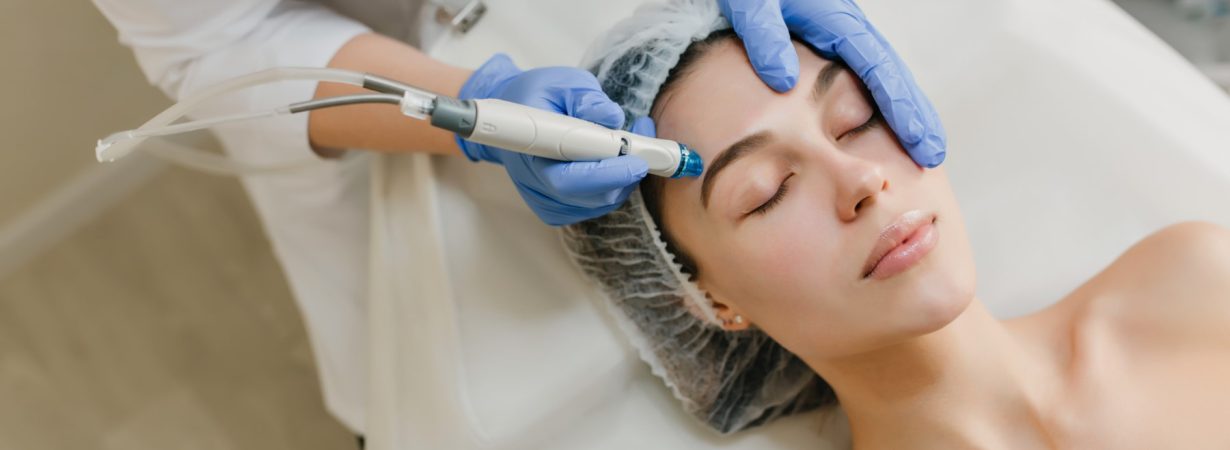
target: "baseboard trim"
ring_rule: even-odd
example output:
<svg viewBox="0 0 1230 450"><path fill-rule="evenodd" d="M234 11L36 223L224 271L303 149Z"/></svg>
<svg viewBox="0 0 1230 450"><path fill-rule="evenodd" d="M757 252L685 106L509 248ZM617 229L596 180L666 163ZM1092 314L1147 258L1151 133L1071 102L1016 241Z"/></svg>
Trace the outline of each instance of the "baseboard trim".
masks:
<svg viewBox="0 0 1230 450"><path fill-rule="evenodd" d="M39 255L48 248L62 240L134 191L167 167L166 163L144 154L136 153L116 162L93 166L61 186L7 224L0 224L0 280L4 279L14 271Z"/></svg>

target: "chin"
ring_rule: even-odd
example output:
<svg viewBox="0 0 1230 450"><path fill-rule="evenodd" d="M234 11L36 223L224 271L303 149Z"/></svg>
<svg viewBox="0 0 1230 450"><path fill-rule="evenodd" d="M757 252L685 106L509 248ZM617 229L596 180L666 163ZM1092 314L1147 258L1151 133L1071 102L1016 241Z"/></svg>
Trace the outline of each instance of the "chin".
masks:
<svg viewBox="0 0 1230 450"><path fill-rule="evenodd" d="M971 270L963 270L940 264L917 268L928 270L917 275L902 286L901 294L898 298L898 311L908 312L908 316L903 318L906 333L910 335L922 335L936 331L946 326L957 318L969 307L975 296L975 277Z"/></svg>
<svg viewBox="0 0 1230 450"><path fill-rule="evenodd" d="M921 335L930 333L943 328L960 316L970 305L974 297L973 292L951 296L919 298L920 303L915 310L917 314L913 321L913 334Z"/></svg>
<svg viewBox="0 0 1230 450"><path fill-rule="evenodd" d="M976 272L973 257L959 212L954 207L939 212L940 219L935 221L941 236L932 252L912 270L899 274L904 277L895 288L898 302L896 310L908 312L908 316L902 319L906 333L912 335L923 335L939 330L951 323L967 309L975 298Z"/></svg>

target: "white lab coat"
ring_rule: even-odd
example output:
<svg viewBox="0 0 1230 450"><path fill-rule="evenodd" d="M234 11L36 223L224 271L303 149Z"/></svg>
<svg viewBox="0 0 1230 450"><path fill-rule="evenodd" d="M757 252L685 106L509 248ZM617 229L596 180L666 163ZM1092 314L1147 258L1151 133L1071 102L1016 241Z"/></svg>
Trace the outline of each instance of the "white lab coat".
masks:
<svg viewBox="0 0 1230 450"><path fill-rule="evenodd" d="M429 42L443 29L427 19L430 4L422 0L322 0L312 3L289 0L93 0L118 31L120 42L132 49L148 80L174 99L228 78L277 66L324 67L343 44L356 35L372 30L416 45ZM365 358L367 269L369 236L369 156L359 152L351 152L341 160L322 160L322 164L309 170L283 174L246 177L242 181L257 210L304 317L317 364L326 407L345 425L357 433L365 431L365 397L368 365ZM300 114L218 128L215 134L231 157L255 163L278 163L314 158L307 136L307 115ZM195 114L199 117L266 108L312 98L315 82L285 82L253 88L211 103Z"/></svg>

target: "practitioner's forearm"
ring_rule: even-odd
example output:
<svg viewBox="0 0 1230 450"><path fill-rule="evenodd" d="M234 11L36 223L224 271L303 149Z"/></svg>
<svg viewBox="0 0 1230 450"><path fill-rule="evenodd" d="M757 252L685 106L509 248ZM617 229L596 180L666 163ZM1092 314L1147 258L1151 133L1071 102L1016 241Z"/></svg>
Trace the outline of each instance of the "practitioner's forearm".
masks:
<svg viewBox="0 0 1230 450"><path fill-rule="evenodd" d="M367 105L355 105L317 110L309 113L309 138L316 152L326 156L336 155L339 149L353 148L390 152L407 152L416 151L461 156L452 133L432 127L427 122L403 116L396 105L371 104ZM390 78L445 95L456 96L471 71L443 63L402 42L377 34L363 34L352 39L343 46L329 63L329 67L361 71ZM320 83L315 94L316 98L367 92L359 87L334 83Z"/></svg>

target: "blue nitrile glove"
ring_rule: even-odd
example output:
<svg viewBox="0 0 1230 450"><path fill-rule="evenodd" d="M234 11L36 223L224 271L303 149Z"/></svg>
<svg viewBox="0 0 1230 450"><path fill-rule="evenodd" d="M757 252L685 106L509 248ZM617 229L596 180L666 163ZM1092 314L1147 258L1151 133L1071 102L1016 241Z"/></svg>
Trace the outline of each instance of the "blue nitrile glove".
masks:
<svg viewBox="0 0 1230 450"><path fill-rule="evenodd" d="M527 155L458 139L458 144L467 157L474 161L483 160L503 165L521 196L542 221L553 226L565 225L604 215L620 206L648 171L648 165L642 158L628 155L598 161L568 162ZM495 98L564 114L613 128L623 127L624 113L601 89L595 77L590 72L568 67L551 67L520 71L505 54L496 54L475 71L463 86L458 97L462 99ZM644 118L635 122L630 131L654 137L654 128L651 120Z"/></svg>
<svg viewBox="0 0 1230 450"><path fill-rule="evenodd" d="M817 49L825 58L842 60L862 79L889 125L914 161L921 166L933 168L941 164L946 157L946 134L934 107L918 87L908 69L886 40L867 20L860 8L851 0L718 0L720 8L744 43L753 66L763 81L776 91L784 92L794 87L799 73L798 57L791 43L791 32Z"/></svg>

